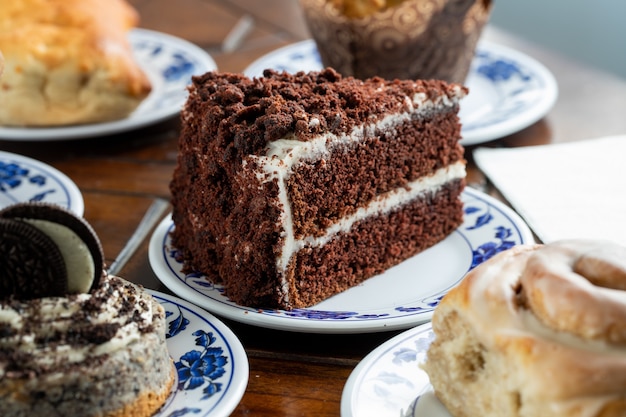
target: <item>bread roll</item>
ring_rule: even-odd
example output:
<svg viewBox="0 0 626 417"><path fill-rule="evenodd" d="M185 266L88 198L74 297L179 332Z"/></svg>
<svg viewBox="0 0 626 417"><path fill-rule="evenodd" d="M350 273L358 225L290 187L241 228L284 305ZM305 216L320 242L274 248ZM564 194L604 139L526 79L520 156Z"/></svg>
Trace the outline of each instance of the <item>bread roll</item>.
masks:
<svg viewBox="0 0 626 417"><path fill-rule="evenodd" d="M519 246L498 255L471 271L459 286L446 295L434 313L432 323L436 339L429 349L424 367L429 376L437 396L455 417L626 417L626 248L606 242L571 240L542 245Z"/></svg>
<svg viewBox="0 0 626 417"><path fill-rule="evenodd" d="M123 118L129 115L150 92L150 82L134 60L127 38L128 31L138 23L138 16L135 10L123 0L1 0L0 5L0 48L5 58L5 71L0 83L0 124L12 126L49 126L101 122Z"/></svg>

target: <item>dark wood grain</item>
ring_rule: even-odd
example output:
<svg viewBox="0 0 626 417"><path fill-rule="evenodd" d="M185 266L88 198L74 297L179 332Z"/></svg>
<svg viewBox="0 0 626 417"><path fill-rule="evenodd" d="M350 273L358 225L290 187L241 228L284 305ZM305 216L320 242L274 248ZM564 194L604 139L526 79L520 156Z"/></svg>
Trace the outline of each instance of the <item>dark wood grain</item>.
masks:
<svg viewBox="0 0 626 417"><path fill-rule="evenodd" d="M85 216L99 234L109 263L114 259L133 233L150 204L157 198L169 199L169 181L176 162L179 120L175 117L156 125L121 134L82 140L40 142L0 141L0 149L37 158L63 171L77 183L85 198ZM250 361L250 378L246 392L233 416L338 416L343 387L352 370L367 353L400 331L355 335L319 335L263 329L223 319L243 343ZM169 33L192 42L211 53L221 71L240 72L254 60L273 49L309 37L296 0L130 0L140 12L143 27ZM528 146L580 140L626 132L626 119L622 114L626 104L626 82L563 57L538 45L531 44L489 27L485 34L485 38L513 47L534 57L546 65L556 76L559 86L559 100L547 116L530 127L507 137L479 146L502 147ZM168 292L151 270L147 257L148 243L146 239L119 274L146 287ZM221 46L225 37L242 16L252 16L254 26L235 52L223 53ZM470 147L467 152L469 182L481 186L487 185L484 176L473 166Z"/></svg>

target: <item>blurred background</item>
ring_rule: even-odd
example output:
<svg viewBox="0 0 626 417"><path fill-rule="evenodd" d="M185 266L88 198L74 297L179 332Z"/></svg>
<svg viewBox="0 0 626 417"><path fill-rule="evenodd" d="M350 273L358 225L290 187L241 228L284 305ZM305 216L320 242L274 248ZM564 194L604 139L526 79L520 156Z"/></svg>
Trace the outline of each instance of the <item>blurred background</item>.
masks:
<svg viewBox="0 0 626 417"><path fill-rule="evenodd" d="M560 51L565 55L601 68L626 80L626 0L495 0L495 5L490 23L497 28L503 29L554 50Z"/></svg>

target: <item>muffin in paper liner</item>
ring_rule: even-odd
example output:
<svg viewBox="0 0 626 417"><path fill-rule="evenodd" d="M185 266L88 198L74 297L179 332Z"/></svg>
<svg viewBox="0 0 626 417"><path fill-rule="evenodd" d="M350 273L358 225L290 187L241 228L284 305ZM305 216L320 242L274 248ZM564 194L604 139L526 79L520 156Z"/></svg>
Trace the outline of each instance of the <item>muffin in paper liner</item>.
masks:
<svg viewBox="0 0 626 417"><path fill-rule="evenodd" d="M299 0L309 29L316 43L324 66L332 67L345 76L352 76L362 79L378 76L388 79L438 79L450 82L463 83L466 79L478 40L484 26L488 21L492 6L491 0L405 0L398 4L362 17L348 17L329 0Z"/></svg>

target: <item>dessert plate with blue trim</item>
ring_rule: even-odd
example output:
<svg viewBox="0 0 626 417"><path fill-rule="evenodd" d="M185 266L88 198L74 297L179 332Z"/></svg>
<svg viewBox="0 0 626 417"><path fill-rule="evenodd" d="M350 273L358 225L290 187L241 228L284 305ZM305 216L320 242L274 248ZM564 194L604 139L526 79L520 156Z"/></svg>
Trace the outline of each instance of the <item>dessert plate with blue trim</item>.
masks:
<svg viewBox="0 0 626 417"><path fill-rule="evenodd" d="M39 201L58 205L70 210L80 217L84 212L84 200L78 187L70 178L56 169L40 161L20 155L7 152L0 151L0 209L16 203Z"/></svg>
<svg viewBox="0 0 626 417"><path fill-rule="evenodd" d="M198 75L218 68L209 54L197 46L187 41L164 33L143 29L134 29L129 34L129 40L136 60L151 81L152 91L133 113L126 118L114 121L90 124L53 127L12 127L0 126L0 139L20 141L35 141L80 139L123 132L153 124L178 114L187 98L187 87L191 80L191 75Z"/></svg>
<svg viewBox="0 0 626 417"><path fill-rule="evenodd" d="M209 416L214 417L229 416L239 403L247 386L249 375L249 365L247 356L241 343L231 330L215 317L198 307L178 298L159 292L148 290L165 309L167 325L166 330L166 341L168 349L177 370L176 378L172 392L155 417L190 416L198 417Z"/></svg>
<svg viewBox="0 0 626 417"><path fill-rule="evenodd" d="M435 396L427 374L418 365L424 362L429 345L435 339L430 322L405 331L385 342L368 354L354 369L345 384L341 399L341 417L452 417L445 407Z"/></svg>
<svg viewBox="0 0 626 417"><path fill-rule="evenodd" d="M478 45L465 83L470 92L467 97L462 100L459 114L462 124L462 144L468 146L494 140L514 133L533 124L540 119L553 107L558 95L558 86L552 73L543 65L529 56L510 48L486 41L481 41ZM260 57L243 71L248 76L260 76L266 68L289 72L321 70L322 63L314 41L306 40L283 47Z"/></svg>
<svg viewBox="0 0 626 417"><path fill-rule="evenodd" d="M518 244L534 242L531 231L519 216L504 204L485 194L467 187L462 194L465 214L463 224L443 241L361 284L308 308L296 309L290 311L252 308L236 304L225 296L223 286L212 284L200 273L181 273L182 264L175 260L177 251L171 244L170 232L175 228L170 216L166 217L156 228L149 242L149 259L152 269L161 282L177 295L218 315L251 325L282 330L317 333L357 333L378 332L409 328L429 320L440 299L453 287L457 285L468 271L495 254Z"/></svg>

